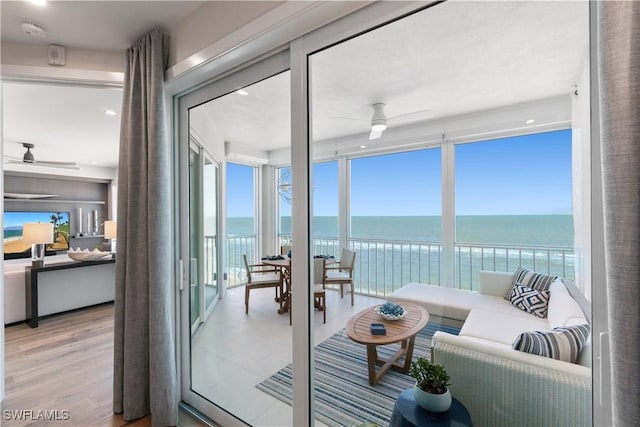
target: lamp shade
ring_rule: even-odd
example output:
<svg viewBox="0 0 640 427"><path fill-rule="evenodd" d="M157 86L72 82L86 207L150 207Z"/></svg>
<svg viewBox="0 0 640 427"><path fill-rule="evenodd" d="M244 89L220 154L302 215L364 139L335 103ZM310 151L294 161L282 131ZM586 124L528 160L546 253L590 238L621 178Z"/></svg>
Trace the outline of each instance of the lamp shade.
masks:
<svg viewBox="0 0 640 427"><path fill-rule="evenodd" d="M108 220L104 222L104 235L105 239L116 239L117 237L117 221Z"/></svg>
<svg viewBox="0 0 640 427"><path fill-rule="evenodd" d="M53 223L25 223L23 226L23 242L30 244L46 244L53 243Z"/></svg>

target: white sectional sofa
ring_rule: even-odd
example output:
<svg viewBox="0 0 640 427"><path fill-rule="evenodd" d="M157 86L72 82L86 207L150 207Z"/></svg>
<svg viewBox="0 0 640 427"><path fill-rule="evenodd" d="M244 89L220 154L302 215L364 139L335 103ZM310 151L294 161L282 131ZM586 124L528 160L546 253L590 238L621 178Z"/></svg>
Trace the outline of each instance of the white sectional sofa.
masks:
<svg viewBox="0 0 640 427"><path fill-rule="evenodd" d="M591 394L591 351L590 340L584 346L575 364L513 349L512 344L522 332L550 330L554 328L590 323L590 311L571 284L567 286L559 279L551 283L547 317L539 318L514 306L504 297L513 283L513 273L482 272L479 292L412 283L391 294L388 299L397 303L410 302L424 306L437 322L462 326L458 336L439 331L433 336L432 359L446 367L451 377L451 393L469 409L475 426L587 426L592 424Z"/></svg>

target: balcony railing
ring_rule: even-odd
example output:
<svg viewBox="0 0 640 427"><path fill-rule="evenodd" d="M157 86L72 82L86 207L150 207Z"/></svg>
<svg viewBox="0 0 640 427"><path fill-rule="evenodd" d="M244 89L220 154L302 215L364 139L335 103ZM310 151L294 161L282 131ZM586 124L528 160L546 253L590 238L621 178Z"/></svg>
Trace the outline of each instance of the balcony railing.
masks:
<svg viewBox="0 0 640 427"><path fill-rule="evenodd" d="M497 245L488 245L468 243L456 243L455 248L455 283L458 288L476 290L479 284L480 270L503 271L514 271L519 265L538 272L554 275L565 278L574 278L574 255L573 248L567 247L556 247Z"/></svg>
<svg viewBox="0 0 640 427"><path fill-rule="evenodd" d="M441 285L441 265L442 249L441 244L409 241L361 239L351 238L348 242L349 247L356 252L354 273L355 289L357 293L373 296L384 297L408 283L413 282ZM463 289L478 290L481 270L500 271L514 271L517 266L523 266L535 271L570 278L574 278L574 258L573 249L568 247L558 247L495 245L464 243L455 243L455 271L454 286ZM234 271L238 273L236 278L229 277L228 287L243 283L242 253L252 254L251 250L255 245L255 236L233 236L233 244L228 242L227 247L235 250L237 255L229 251L229 272ZM339 242L337 238L329 237L317 237L312 240L314 254L332 255L339 259ZM279 235L280 245L289 245L291 237L287 235Z"/></svg>
<svg viewBox="0 0 640 427"><path fill-rule="evenodd" d="M439 244L419 242L374 240L368 239L349 239L349 247L356 252L356 260L354 268L355 291L367 295L385 297L397 289L411 282L429 283L440 285L440 268L441 248Z"/></svg>
<svg viewBox="0 0 640 427"><path fill-rule="evenodd" d="M227 265L227 287L234 287L246 283L246 275L243 258L243 254L246 254L249 264L255 264L255 258L256 234L249 235L232 235L228 236L226 241Z"/></svg>

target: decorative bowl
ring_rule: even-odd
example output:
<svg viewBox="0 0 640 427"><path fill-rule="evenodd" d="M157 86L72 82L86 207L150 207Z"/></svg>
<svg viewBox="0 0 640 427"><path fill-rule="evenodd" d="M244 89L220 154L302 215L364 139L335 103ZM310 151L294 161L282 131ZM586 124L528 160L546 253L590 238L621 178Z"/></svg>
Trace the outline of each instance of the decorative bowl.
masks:
<svg viewBox="0 0 640 427"><path fill-rule="evenodd" d="M87 249L80 250L79 248L75 249L71 248L67 253L70 258L76 261L94 261L105 257L106 256L110 255L110 252L104 252L97 249L90 251Z"/></svg>
<svg viewBox="0 0 640 427"><path fill-rule="evenodd" d="M402 306L389 302L386 303L377 307L373 310L383 319L391 321L403 319L406 315L408 311Z"/></svg>

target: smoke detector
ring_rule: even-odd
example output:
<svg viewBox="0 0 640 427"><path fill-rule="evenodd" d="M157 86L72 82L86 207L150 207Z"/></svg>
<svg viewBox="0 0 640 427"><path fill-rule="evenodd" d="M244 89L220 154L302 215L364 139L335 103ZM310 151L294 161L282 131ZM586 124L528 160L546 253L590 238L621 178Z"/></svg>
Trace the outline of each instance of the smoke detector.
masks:
<svg viewBox="0 0 640 427"><path fill-rule="evenodd" d="M35 37L39 37L43 38L46 34L44 29L35 24L26 21L21 23L21 26L25 34Z"/></svg>

